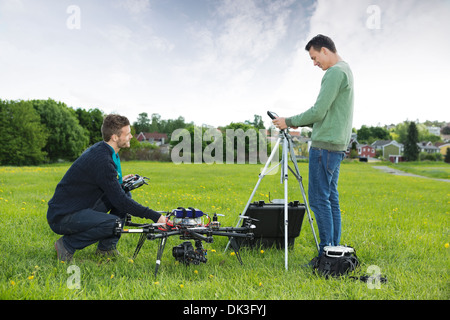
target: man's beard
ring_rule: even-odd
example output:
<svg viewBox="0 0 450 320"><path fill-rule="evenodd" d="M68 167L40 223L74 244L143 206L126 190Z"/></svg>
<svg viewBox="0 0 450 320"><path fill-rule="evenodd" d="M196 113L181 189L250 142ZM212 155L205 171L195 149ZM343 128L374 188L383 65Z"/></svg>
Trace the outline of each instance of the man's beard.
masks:
<svg viewBox="0 0 450 320"><path fill-rule="evenodd" d="M119 148L126 148L130 147L129 142L130 141L119 141L117 144Z"/></svg>

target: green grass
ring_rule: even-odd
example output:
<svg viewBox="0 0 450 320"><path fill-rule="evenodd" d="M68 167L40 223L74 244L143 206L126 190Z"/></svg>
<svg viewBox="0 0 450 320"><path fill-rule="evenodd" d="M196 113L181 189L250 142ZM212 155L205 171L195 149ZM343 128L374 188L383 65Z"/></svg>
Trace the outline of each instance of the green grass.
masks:
<svg viewBox="0 0 450 320"><path fill-rule="evenodd" d="M428 161L422 161L418 162L404 162L393 165L391 165L393 168L404 171L410 173L432 178L445 179L450 179L450 165L446 163L442 162Z"/></svg>
<svg viewBox="0 0 450 320"><path fill-rule="evenodd" d="M69 264L57 262L53 244L60 237L51 231L46 222L47 203L69 165L34 167L0 167L0 251L0 299L7 299L225 299L268 299L272 300L299 299L449 299L449 183L434 180L390 175L372 168L370 164L342 163L339 185L343 223L342 243L354 246L361 261L360 274L364 274L371 265L376 265L389 280L378 289L370 289L365 283L348 279L324 279L301 267L315 255L315 243L307 220L289 255L289 271L284 270L284 251L275 249L257 250L241 250L244 266L240 265L235 257L224 251L227 238L215 237L214 243L204 245L208 252L208 263L197 266L186 266L176 263L171 254L172 247L181 243L177 236L169 238L157 279L153 276L158 241L147 241L135 261L130 260L138 239L138 235L124 234L117 247L123 256L114 260L102 259L95 256L95 245L75 253L73 262L80 270L80 289L70 289L67 284L72 274L68 272ZM133 199L156 210L170 210L180 206L193 206L209 213L223 213L222 224L234 226L258 179L261 165L178 165L167 163L137 162L124 162L122 168L124 173L136 173L150 177L150 184L133 191ZM280 183L280 175L264 177L254 200L266 200L283 197L283 187ZM289 182L290 200L301 199L298 187L292 176ZM307 189L308 165L300 162L299 166Z"/></svg>

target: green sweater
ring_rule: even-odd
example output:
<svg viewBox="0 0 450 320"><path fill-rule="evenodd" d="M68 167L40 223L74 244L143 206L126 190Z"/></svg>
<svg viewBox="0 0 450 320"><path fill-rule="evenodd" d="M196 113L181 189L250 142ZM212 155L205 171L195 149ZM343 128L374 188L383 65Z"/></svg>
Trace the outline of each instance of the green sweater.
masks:
<svg viewBox="0 0 450 320"><path fill-rule="evenodd" d="M349 66L345 61L340 61L328 69L322 79L321 85L321 89L316 102L313 107L298 115L286 119L286 124L290 127L308 126L313 125L312 140L311 147L326 149L332 151L346 151L351 138L353 115L353 76Z"/></svg>

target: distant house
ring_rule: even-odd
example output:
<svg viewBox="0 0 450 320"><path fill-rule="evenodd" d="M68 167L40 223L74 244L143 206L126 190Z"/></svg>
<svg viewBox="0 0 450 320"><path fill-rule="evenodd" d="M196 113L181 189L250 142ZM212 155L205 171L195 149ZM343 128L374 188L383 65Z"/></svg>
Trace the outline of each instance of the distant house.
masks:
<svg viewBox="0 0 450 320"><path fill-rule="evenodd" d="M164 145L168 139L168 138L167 134L154 132L155 133L144 133L142 132L137 135L136 134L136 139L140 142L144 142L144 141L152 143L157 145L158 146Z"/></svg>
<svg viewBox="0 0 450 320"><path fill-rule="evenodd" d="M383 158L390 161L395 163L403 160L402 155L404 147L404 145L393 140L379 140L374 142L371 146L375 148L377 150L382 150L382 154Z"/></svg>
<svg viewBox="0 0 450 320"><path fill-rule="evenodd" d="M352 149L353 145L355 145L357 153L360 158L374 158L376 154L376 151L374 147L370 145L364 144L359 144L359 143L356 138L356 135L352 135L351 139L348 145L346 152L346 156L349 157Z"/></svg>
<svg viewBox="0 0 450 320"><path fill-rule="evenodd" d="M399 155L390 155L389 157L389 161L393 163L403 162L404 160L403 156Z"/></svg>
<svg viewBox="0 0 450 320"><path fill-rule="evenodd" d="M437 143L435 144L439 149L441 154L445 156L447 151L450 147L450 143Z"/></svg>
<svg viewBox="0 0 450 320"><path fill-rule="evenodd" d="M360 156L360 157L369 158L374 158L376 154L376 150L375 149L373 146L364 144L365 145L358 145L358 152Z"/></svg>
<svg viewBox="0 0 450 320"><path fill-rule="evenodd" d="M382 150L384 145L385 145L391 142L393 140L378 140L374 142L370 145L373 147L377 150Z"/></svg>
<svg viewBox="0 0 450 320"><path fill-rule="evenodd" d="M418 147L420 148L420 152L433 153L438 153L440 152L440 148L432 144L432 142L428 141L430 142L421 142L417 143Z"/></svg>
<svg viewBox="0 0 450 320"><path fill-rule="evenodd" d="M437 136L441 136L440 135L441 128L433 126L429 126L428 128L427 126L427 129L431 135L432 134Z"/></svg>

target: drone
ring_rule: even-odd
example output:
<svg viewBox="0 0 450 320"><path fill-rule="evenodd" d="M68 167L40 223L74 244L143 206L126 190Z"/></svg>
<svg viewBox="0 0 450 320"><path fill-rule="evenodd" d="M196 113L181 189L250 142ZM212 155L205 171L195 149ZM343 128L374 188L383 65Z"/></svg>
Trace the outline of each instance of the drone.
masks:
<svg viewBox="0 0 450 320"><path fill-rule="evenodd" d="M140 234L140 236L133 257L134 261L146 240L160 240L157 253L155 271L154 275L157 276L158 271L168 237L179 235L180 240L187 240L172 248L172 254L176 261L186 265L192 264L197 265L207 262L207 251L203 246L203 242L210 243L215 242L213 236L224 236L229 238L229 242L240 264L243 265L242 259L239 252L240 246L240 242L236 239L245 239L252 240L254 236L253 231L256 228L253 222L259 220L245 216L239 216L244 221L241 227L222 227L217 217L224 215L215 213L212 216L198 209L191 207L186 208L179 207L170 211L158 211L166 216L166 223L159 223L145 224L133 223L129 214L124 223L118 222L115 228L115 235L128 234ZM148 178L136 175L123 182L122 187L127 191L133 190L145 184ZM192 244L191 239L195 244L195 249Z"/></svg>

